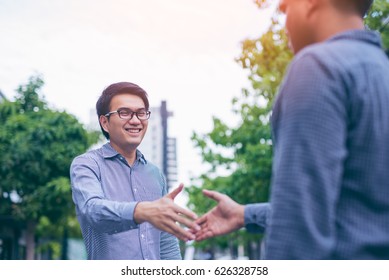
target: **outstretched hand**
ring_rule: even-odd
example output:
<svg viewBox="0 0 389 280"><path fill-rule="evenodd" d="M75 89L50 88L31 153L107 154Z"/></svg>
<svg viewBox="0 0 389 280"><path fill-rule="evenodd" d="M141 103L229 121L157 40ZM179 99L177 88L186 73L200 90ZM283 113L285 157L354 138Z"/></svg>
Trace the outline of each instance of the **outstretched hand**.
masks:
<svg viewBox="0 0 389 280"><path fill-rule="evenodd" d="M195 233L196 237L196 241L200 241L209 238L217 236L226 234L238 229L244 226L244 206L237 203L228 196L224 194L215 191L203 190L203 194L208 197L216 201L218 204L212 209L195 222L200 225L202 229Z"/></svg>
<svg viewBox="0 0 389 280"><path fill-rule="evenodd" d="M161 230L172 234L183 241L194 240L195 238L194 233L198 231L200 228L194 220L197 219L197 215L191 211L183 208L174 203L175 198L182 190L184 186L180 183L179 187L163 197L157 200L149 202L139 202L136 207L134 213L134 219L138 224L147 221L157 228ZM179 224L186 226L189 230L183 229Z"/></svg>

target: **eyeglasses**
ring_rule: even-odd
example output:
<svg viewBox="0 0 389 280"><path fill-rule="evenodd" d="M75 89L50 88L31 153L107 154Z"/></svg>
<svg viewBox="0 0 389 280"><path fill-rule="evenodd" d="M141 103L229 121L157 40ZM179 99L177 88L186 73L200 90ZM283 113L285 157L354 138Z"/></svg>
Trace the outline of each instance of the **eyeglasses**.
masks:
<svg viewBox="0 0 389 280"><path fill-rule="evenodd" d="M119 108L119 109L115 111L111 111L103 116L110 117L112 114L117 113L121 119L127 120L131 120L132 119L134 115L141 121L149 119L150 117L151 112L149 111L141 110L143 111L134 112L127 108Z"/></svg>

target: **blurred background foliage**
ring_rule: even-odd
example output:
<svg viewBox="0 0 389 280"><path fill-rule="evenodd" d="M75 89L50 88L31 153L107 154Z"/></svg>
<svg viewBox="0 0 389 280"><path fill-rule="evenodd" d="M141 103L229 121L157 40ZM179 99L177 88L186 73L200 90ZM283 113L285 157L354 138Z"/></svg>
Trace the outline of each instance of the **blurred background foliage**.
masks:
<svg viewBox="0 0 389 280"><path fill-rule="evenodd" d="M49 107L44 98L40 95L40 91L44 84L43 79L38 75L30 78L27 84L19 86L16 96L14 101L3 101L0 105L0 121L1 125L0 136L0 216L5 217L12 217L15 222L26 228L25 242L26 246L25 258L34 259L36 247L40 250L51 250L54 254L53 258L60 258L60 248L62 238L70 236L80 236L79 226L76 222L74 207L72 202L69 178L69 170L71 162L75 156L86 151L90 146L98 140L99 133L87 131L79 121L73 116L64 111L58 111ZM43 240L47 240L46 244L39 244Z"/></svg>

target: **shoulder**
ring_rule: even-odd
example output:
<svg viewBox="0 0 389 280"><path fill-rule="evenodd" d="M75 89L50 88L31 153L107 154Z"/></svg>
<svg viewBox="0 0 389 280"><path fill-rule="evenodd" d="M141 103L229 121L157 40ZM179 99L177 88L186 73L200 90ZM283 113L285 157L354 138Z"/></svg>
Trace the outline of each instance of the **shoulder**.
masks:
<svg viewBox="0 0 389 280"><path fill-rule="evenodd" d="M347 75L364 68L369 65L382 63L382 60L387 60L380 46L380 38L374 32L363 30L351 30L336 35L323 42L310 45L300 51L295 57L291 65L298 66L314 65L319 70L327 70L329 75Z"/></svg>
<svg viewBox="0 0 389 280"><path fill-rule="evenodd" d="M135 171L139 171L149 179L156 179L159 183L162 186L166 187L166 180L165 176L162 171L157 165L145 158L145 157L138 149L137 152L137 157L139 162L136 169L133 170Z"/></svg>
<svg viewBox="0 0 389 280"><path fill-rule="evenodd" d="M137 160L139 161L140 165L144 167L145 169L158 173L162 173L159 167L154 163L145 157L145 155L139 150L137 150Z"/></svg>
<svg viewBox="0 0 389 280"><path fill-rule="evenodd" d="M305 76L311 77L318 74L321 75L323 74L319 72L325 72L330 75L338 66L338 60L337 58L339 54L331 44L322 43L318 43L307 47L300 51L295 57L292 61L289 68L288 74L294 74L290 71L298 71L300 74L300 78L302 73Z"/></svg>
<svg viewBox="0 0 389 280"><path fill-rule="evenodd" d="M346 32L326 41L310 45L300 51L293 59L289 67L283 84L288 86L280 89L294 92L296 94L307 92L307 91L315 93L317 95L321 93L336 92L345 92L344 86L349 84L350 77L356 76L355 72L362 68L365 58L360 58L366 55L360 50L364 48L368 49L372 46L364 42L348 37Z"/></svg>
<svg viewBox="0 0 389 280"><path fill-rule="evenodd" d="M160 178L159 179L162 185L165 181L165 178L163 173L161 169L155 164L152 162L148 161L143 164L144 172L145 172L151 176L158 178Z"/></svg>
<svg viewBox="0 0 389 280"><path fill-rule="evenodd" d="M295 101L318 97L319 91L326 92L329 87L339 86L333 83L340 76L336 73L340 72L336 63L333 59L328 58L326 47L322 44L317 44L307 47L299 52L293 59L288 68L286 75L280 88L278 99L280 98Z"/></svg>
<svg viewBox="0 0 389 280"><path fill-rule="evenodd" d="M161 171L159 167L154 163L148 160L147 161L145 164L146 167L151 170L158 173L161 173Z"/></svg>
<svg viewBox="0 0 389 280"><path fill-rule="evenodd" d="M322 119L324 115L332 114L333 111L343 114L344 110L344 105L347 100L347 92L344 81L347 74L343 64L336 58L338 54L333 48L332 43L319 43L307 47L300 51L295 57L291 63L280 89L273 107L273 124L280 120L281 114L286 116L282 120L293 120L297 123Z"/></svg>
<svg viewBox="0 0 389 280"><path fill-rule="evenodd" d="M98 165L98 163L102 161L104 157L103 156L102 147L99 148L90 150L82 154L75 157L72 162L71 166L73 167L73 166L82 164L83 165L85 164L90 165Z"/></svg>

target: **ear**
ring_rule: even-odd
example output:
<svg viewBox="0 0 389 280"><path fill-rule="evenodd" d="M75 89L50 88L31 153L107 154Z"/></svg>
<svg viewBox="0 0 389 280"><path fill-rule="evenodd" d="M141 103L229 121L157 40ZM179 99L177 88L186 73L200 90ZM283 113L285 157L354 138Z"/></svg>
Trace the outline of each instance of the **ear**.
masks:
<svg viewBox="0 0 389 280"><path fill-rule="evenodd" d="M105 131L108 133L109 133L108 130L108 125L109 123L108 118L102 115L99 117L99 121L101 126L104 130Z"/></svg>
<svg viewBox="0 0 389 280"><path fill-rule="evenodd" d="M317 9L325 3L322 3L328 1L326 0L306 0L306 10L308 18L312 17Z"/></svg>

